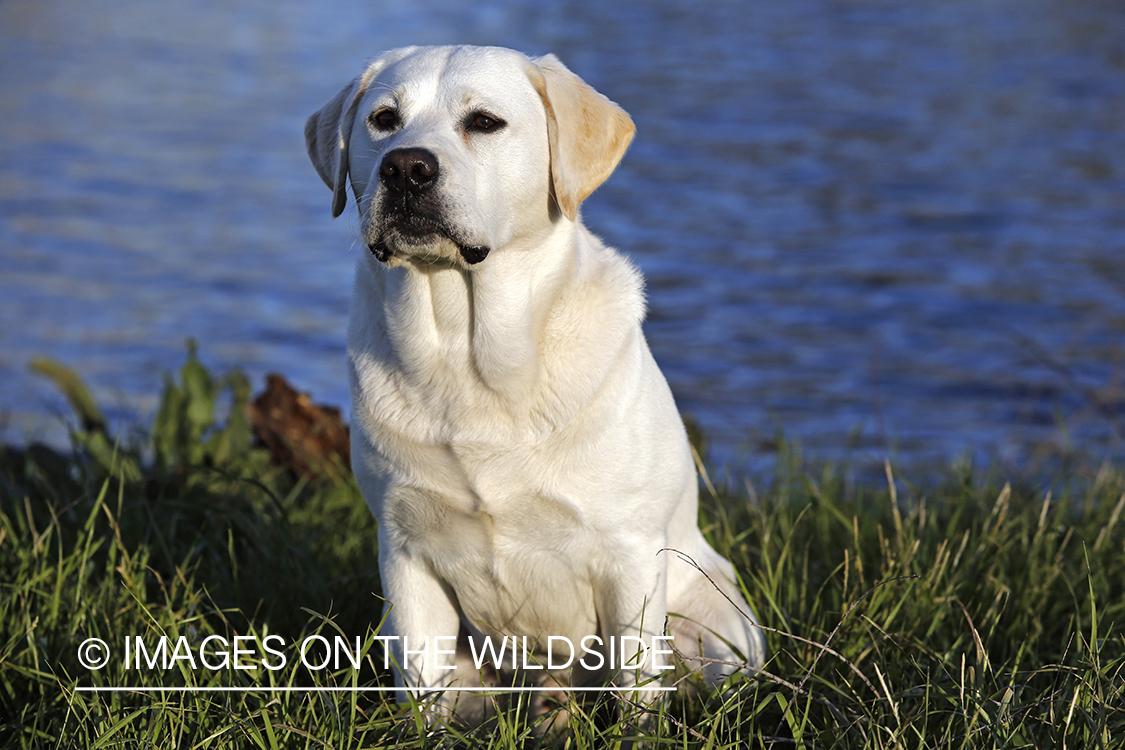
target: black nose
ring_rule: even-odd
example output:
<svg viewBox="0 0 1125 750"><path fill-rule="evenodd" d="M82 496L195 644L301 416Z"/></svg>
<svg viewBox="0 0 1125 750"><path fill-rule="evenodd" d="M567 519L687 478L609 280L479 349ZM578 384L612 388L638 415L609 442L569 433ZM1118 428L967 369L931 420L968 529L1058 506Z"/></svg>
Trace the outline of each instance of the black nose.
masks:
<svg viewBox="0 0 1125 750"><path fill-rule="evenodd" d="M436 156L428 150L420 148L402 148L393 150L385 155L379 168L379 179L388 189L404 193L420 194L433 186L439 176L439 166Z"/></svg>

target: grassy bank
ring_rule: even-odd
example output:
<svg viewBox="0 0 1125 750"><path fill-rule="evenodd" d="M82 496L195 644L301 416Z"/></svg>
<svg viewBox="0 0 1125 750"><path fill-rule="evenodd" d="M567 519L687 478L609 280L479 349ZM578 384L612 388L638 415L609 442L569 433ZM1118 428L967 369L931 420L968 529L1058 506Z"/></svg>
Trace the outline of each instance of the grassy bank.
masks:
<svg viewBox="0 0 1125 750"><path fill-rule="evenodd" d="M433 732L385 693L283 691L295 687L369 687L390 684L374 637L381 610L373 520L344 471L311 478L271 464L241 412L250 386L237 374L214 379L193 357L166 386L160 411L150 427L117 441L108 435L95 405L58 369L51 375L69 390L81 423L66 454L43 448L0 448L0 746L15 748L534 747L534 729L515 706L489 731ZM641 747L866 748L1122 747L1125 737L1125 481L1118 465L1076 470L1035 488L994 478L951 474L940 486L911 487L908 477L855 487L831 469L810 468L790 453L768 485L705 490L701 522L714 545L734 562L767 630L771 658L759 676L733 681L730 692L704 700L677 693L646 723ZM312 635L361 643L362 664L305 668L296 657L297 645ZM636 732L632 724L578 717L561 743L577 748L612 747ZM101 670L84 667L79 656L98 657L84 642L96 636L113 654ZM176 692L87 692L79 689L126 686L194 688ZM146 664L161 636L168 637L169 669ZM123 656L127 635L150 647L140 664ZM199 645L211 635L210 666L222 665L223 643L232 662L213 670L200 662ZM270 643L287 656L285 665L263 648Z"/></svg>

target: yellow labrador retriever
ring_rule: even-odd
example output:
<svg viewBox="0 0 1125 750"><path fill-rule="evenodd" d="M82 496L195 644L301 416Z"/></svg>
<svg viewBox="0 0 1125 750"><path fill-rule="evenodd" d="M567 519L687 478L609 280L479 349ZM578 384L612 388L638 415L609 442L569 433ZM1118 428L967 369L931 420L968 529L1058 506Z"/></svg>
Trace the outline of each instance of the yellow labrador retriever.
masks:
<svg viewBox="0 0 1125 750"><path fill-rule="evenodd" d="M643 281L635 266L584 228L578 207L612 172L635 134L630 116L549 55L536 59L498 47L401 48L382 55L309 120L305 131L311 160L333 193L333 216L345 210L349 182L357 204L365 252L358 263L348 336L353 418L353 468L379 526L379 568L389 611L386 627L402 699L436 695L441 710L450 711L457 695L442 688L479 686L513 666L549 685L641 685L639 698L651 701L653 679L671 666L671 641L712 684L736 668L699 659L758 665L764 658L764 640L735 582L734 568L708 545L697 526L697 477L680 415L642 333Z"/></svg>

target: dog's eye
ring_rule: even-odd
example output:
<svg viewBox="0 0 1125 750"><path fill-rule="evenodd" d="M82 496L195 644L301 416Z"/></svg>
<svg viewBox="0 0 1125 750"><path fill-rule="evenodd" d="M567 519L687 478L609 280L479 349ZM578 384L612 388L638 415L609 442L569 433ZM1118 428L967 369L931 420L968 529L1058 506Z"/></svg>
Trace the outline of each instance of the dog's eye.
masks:
<svg viewBox="0 0 1125 750"><path fill-rule="evenodd" d="M382 109L369 116L368 120L372 127L379 130L386 131L394 129L399 123L399 116L394 110L388 109Z"/></svg>
<svg viewBox="0 0 1125 750"><path fill-rule="evenodd" d="M496 131L505 126L505 122L497 118L482 112L478 112L470 115L466 124L466 129L470 131L481 132L487 132Z"/></svg>

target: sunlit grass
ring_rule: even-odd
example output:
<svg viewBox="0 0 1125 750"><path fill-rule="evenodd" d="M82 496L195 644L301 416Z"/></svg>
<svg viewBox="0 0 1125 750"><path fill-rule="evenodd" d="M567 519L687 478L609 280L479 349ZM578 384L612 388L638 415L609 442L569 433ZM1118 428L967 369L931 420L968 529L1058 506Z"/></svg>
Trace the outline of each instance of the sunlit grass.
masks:
<svg viewBox="0 0 1125 750"><path fill-rule="evenodd" d="M575 748L616 747L636 736L640 747L741 748L1112 748L1125 741L1125 475L1111 464L1030 484L952 472L942 484L918 488L888 469L886 482L853 485L842 471L805 465L793 451L782 452L777 473L766 486L705 490L700 521L713 543L734 562L767 630L771 658L756 677L733 679L728 690L705 698L682 690L638 724L628 710L575 712L568 733L541 740L519 701L486 730L428 729L415 710L386 693L273 691L268 688L390 686L375 636L381 614L374 523L353 483L348 479L301 481L269 465L264 451L255 448L240 409L250 388L237 374L215 379L192 356L177 378L169 380L155 424L117 441L81 412L72 452L6 448L0 454L0 743L13 748L190 748L533 747L542 742ZM168 670L123 663L125 637L141 635L143 643L231 643L254 644L256 669L211 669L177 658ZM297 645L313 634L361 641L362 667L306 669L297 657ZM78 646L93 636L107 641L114 655L100 671L81 666ZM270 635L286 644L287 665L276 670L263 667L261 643ZM177 692L80 692L78 688L124 686L191 688ZM72 397L79 411L97 406Z"/></svg>

